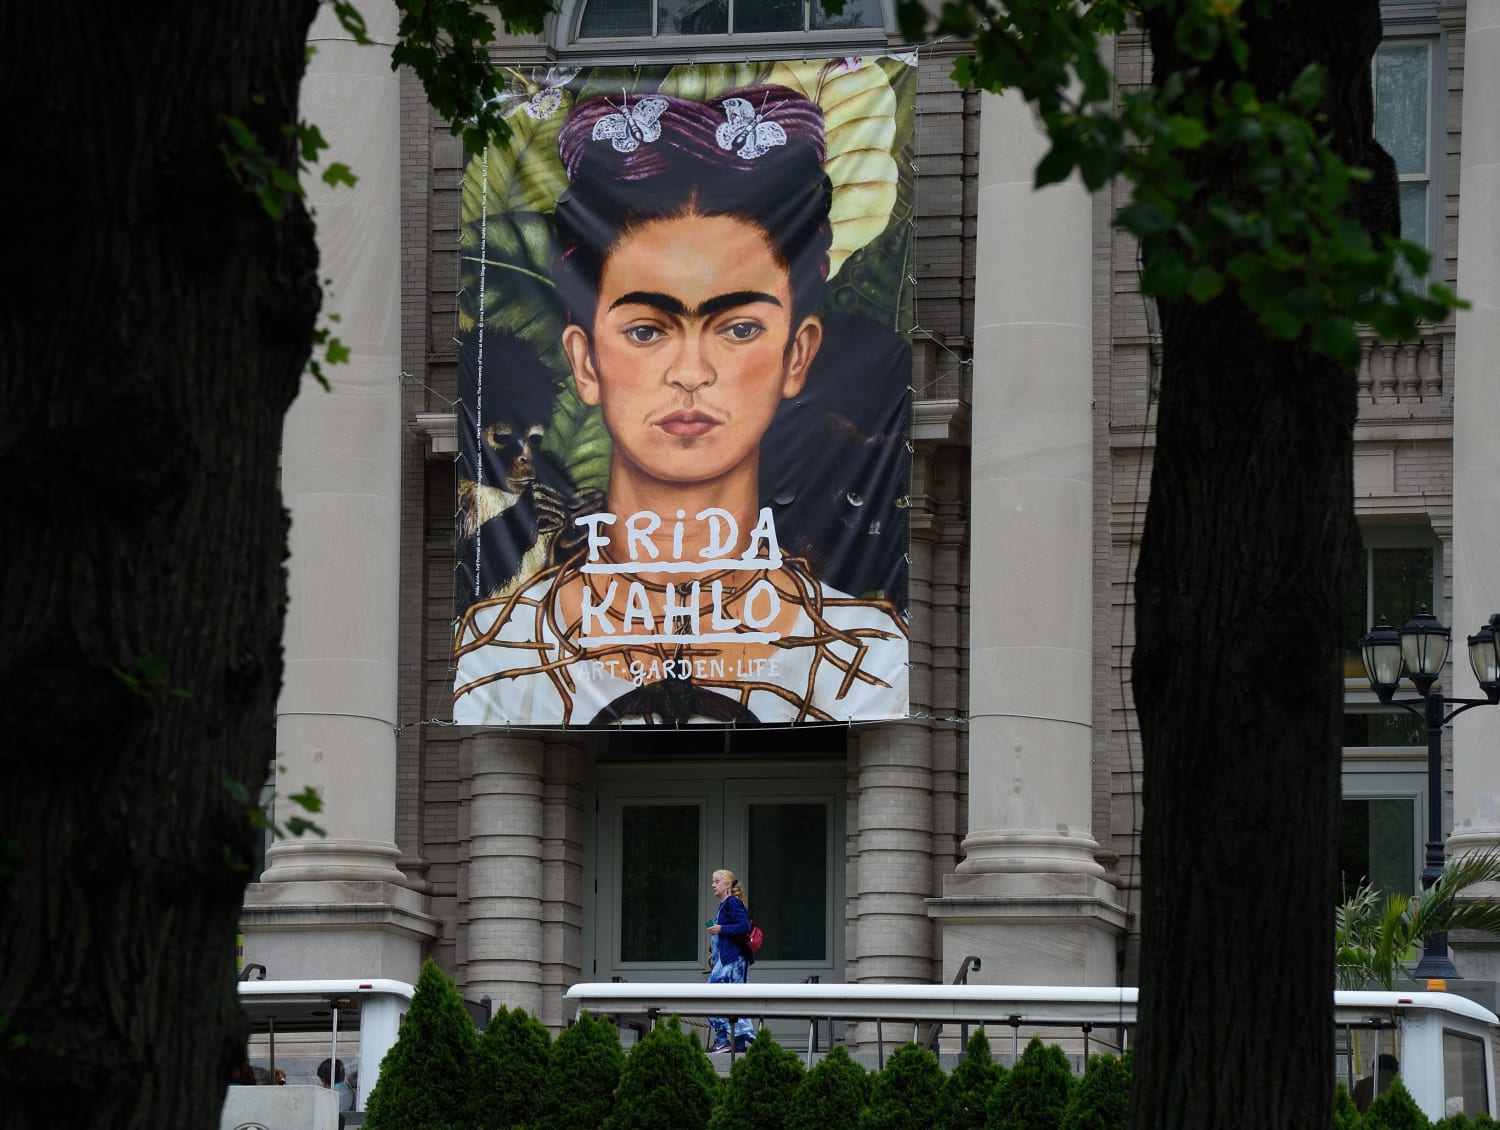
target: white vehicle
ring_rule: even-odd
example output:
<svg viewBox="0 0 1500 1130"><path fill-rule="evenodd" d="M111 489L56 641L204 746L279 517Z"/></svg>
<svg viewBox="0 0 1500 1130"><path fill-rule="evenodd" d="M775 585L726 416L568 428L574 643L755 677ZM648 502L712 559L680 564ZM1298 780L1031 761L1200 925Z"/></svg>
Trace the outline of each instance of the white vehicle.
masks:
<svg viewBox="0 0 1500 1130"><path fill-rule="evenodd" d="M643 1028L663 1017L745 1016L756 1022L801 1020L808 1025L808 1062L816 1050L820 1020L875 1023L879 1062L883 1064L887 1036L930 1043L943 1025L985 1026L999 1055L1001 1034L1011 1029L1011 1055L1033 1032L1052 1042L1071 1041L1073 1051L1124 1050L1136 1021L1137 988L950 985L621 983L575 984L565 995L577 1013L587 1009L624 1027ZM1447 992L1337 991L1333 1000L1338 1077L1353 1092L1359 1077L1373 1072L1381 1052L1397 1054L1403 1083L1429 1119L1438 1120L1454 1113L1496 1115L1493 1044L1500 1018L1467 998Z"/></svg>
<svg viewBox="0 0 1500 1130"><path fill-rule="evenodd" d="M240 981L238 993L251 1024L250 1063L263 1080L283 1071L289 1086L322 1087L316 1071L323 1058L344 1065L344 1086L353 1098L344 1102L345 1109L361 1114L376 1083L383 1058L396 1041L402 1018L411 1004L413 985L393 980L370 980Z"/></svg>

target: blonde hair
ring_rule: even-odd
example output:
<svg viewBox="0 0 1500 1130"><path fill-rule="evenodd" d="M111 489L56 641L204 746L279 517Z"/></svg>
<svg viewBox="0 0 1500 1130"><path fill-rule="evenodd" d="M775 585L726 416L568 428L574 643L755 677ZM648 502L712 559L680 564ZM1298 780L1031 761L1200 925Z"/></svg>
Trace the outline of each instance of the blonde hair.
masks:
<svg viewBox="0 0 1500 1130"><path fill-rule="evenodd" d="M721 868L713 873L717 876L723 876L729 881L730 887L729 894L738 899L748 907L748 902L743 888L731 870Z"/></svg>

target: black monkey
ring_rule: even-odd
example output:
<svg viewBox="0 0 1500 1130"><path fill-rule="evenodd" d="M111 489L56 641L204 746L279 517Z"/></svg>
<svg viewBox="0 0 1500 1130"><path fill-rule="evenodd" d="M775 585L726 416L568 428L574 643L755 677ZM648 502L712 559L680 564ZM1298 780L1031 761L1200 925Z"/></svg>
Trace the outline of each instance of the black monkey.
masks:
<svg viewBox="0 0 1500 1130"><path fill-rule="evenodd" d="M457 613L462 614L473 602L504 594L548 564L555 538L571 528L571 513L580 503L565 472L541 450L561 390L558 376L535 349L515 334L486 329L470 333L462 342L459 358L460 401L466 411L458 487L457 540Z"/></svg>

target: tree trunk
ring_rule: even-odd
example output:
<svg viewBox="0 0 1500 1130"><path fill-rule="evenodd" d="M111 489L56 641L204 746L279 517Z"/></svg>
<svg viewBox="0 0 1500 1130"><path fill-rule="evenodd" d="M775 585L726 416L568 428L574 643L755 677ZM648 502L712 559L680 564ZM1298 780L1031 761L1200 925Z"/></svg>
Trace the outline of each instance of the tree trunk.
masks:
<svg viewBox="0 0 1500 1130"><path fill-rule="evenodd" d="M244 1024L233 989L236 924L255 832L231 782L256 799L271 762L279 680L286 526L276 475L282 423L307 358L319 299L312 225L297 200L278 223L229 176L223 114L247 122L283 168L296 168L292 139L307 31L317 0L242 0L87 6L0 0L0 38L11 46L0 82L7 137L3 157L8 297L0 309L0 528L5 599L0 609L0 1040L0 1121L12 1127L215 1127L230 1069L244 1056Z"/></svg>
<svg viewBox="0 0 1500 1130"><path fill-rule="evenodd" d="M1342 625L1347 581L1357 543L1351 483L1355 389L1353 374L1298 342L1271 343L1237 300L1223 298L1203 307L1186 301L1162 303L1164 364L1151 492L1136 577L1137 635L1132 678L1144 753L1141 1001L1131 1126L1140 1130L1330 1126L1333 1092L1331 911L1335 903L1342 695ZM1360 218L1376 228L1394 211L1394 176L1373 141L1368 62L1381 34L1376 0L1310 5L1282 0L1251 21L1250 78L1266 96L1285 90L1308 61L1329 67L1328 126L1345 159L1388 174L1357 203ZM1182 63L1165 23L1150 27L1157 85ZM1240 169L1206 158L1192 171L1232 196ZM1218 64L1208 67L1207 82L1229 73Z"/></svg>

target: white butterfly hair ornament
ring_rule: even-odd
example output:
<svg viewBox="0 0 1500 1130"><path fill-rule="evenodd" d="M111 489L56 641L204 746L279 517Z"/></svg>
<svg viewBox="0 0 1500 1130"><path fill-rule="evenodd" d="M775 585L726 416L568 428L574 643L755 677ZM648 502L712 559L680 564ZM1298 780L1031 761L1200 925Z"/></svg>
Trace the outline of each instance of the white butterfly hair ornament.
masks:
<svg viewBox="0 0 1500 1130"><path fill-rule="evenodd" d="M665 99L657 97L640 98L633 107L628 104L628 97L623 90L620 111L601 118L594 125L591 136L594 141L608 140L616 151L623 153L633 152L642 144L659 140L662 131L659 120L669 105Z"/></svg>
<svg viewBox="0 0 1500 1130"><path fill-rule="evenodd" d="M743 142L736 154L742 158L752 160L768 152L770 148L786 145L787 137L782 125L766 119L754 109L748 100L736 97L727 99L722 103L728 120L716 128L716 142L722 150L732 150L736 143Z"/></svg>

